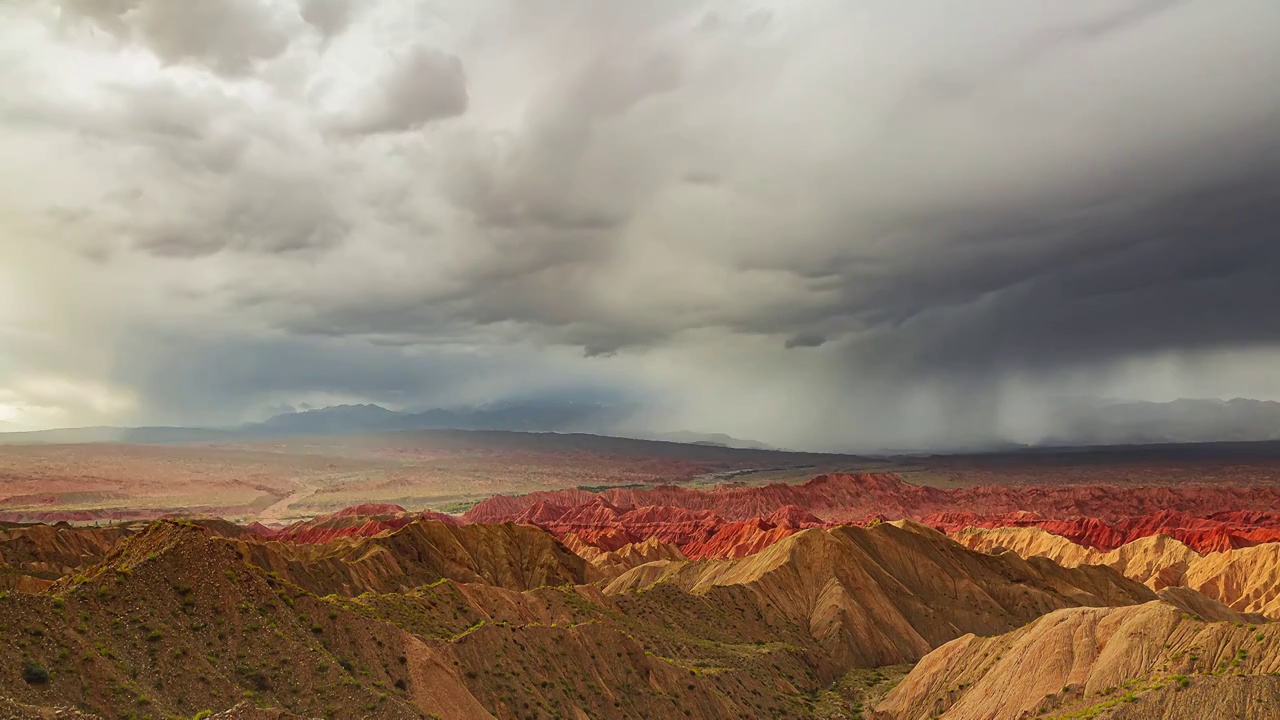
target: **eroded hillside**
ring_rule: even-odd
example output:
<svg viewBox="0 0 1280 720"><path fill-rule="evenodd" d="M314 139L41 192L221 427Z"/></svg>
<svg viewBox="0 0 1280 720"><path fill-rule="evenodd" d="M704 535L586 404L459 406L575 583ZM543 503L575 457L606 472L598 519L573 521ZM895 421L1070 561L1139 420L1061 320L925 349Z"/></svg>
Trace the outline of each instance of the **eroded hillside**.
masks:
<svg viewBox="0 0 1280 720"><path fill-rule="evenodd" d="M1280 627L1249 624L1241 616L1224 615L1211 623L1167 602L1157 601L1141 605L1116 608L1073 608L1053 612L1017 630L994 637L964 636L928 654L875 710L871 717L881 720L913 720L926 717L947 720L986 720L990 718L1123 718L1163 720L1178 718L1276 718L1280 696Z"/></svg>
<svg viewBox="0 0 1280 720"><path fill-rule="evenodd" d="M27 707L73 707L100 717L188 717L202 710L226 711L241 700L307 717L474 717L727 718L849 716L868 686L852 679L879 667L911 662L967 631L1008 631L1054 608L1149 601L1152 591L1108 568L1066 569L1046 560L1026 561L972 551L923 526L812 529L792 535L759 554L736 560L685 561L656 543L616 554L614 563L651 552L662 557L634 565L610 582L596 580L599 570L540 529L515 524L458 526L421 520L380 534L309 545L260 540L211 524L163 521L122 537L102 559L35 592L13 592L0 599L0 622L17 640L1 651L0 695Z"/></svg>

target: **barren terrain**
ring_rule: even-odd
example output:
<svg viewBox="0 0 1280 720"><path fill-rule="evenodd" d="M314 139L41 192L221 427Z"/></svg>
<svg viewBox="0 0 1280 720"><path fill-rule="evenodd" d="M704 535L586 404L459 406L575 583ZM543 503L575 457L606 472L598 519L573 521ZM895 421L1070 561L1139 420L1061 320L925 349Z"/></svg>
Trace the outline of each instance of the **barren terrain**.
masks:
<svg viewBox="0 0 1280 720"><path fill-rule="evenodd" d="M734 449L711 446L547 433L427 431L356 437L295 437L249 444L156 444L0 445L0 520L91 522L97 520L149 519L182 512L275 523L307 518L361 503L378 502L456 512L493 495L581 487L645 486L664 483L713 484L730 478L743 480L758 472L770 480L780 474L805 479L823 470L856 469L884 464L858 457Z"/></svg>
<svg viewBox="0 0 1280 720"><path fill-rule="evenodd" d="M840 718L1192 718L1205 709L1242 717L1277 718L1273 674L1280 663L1272 620L1280 619L1280 488L1272 446L1138 449L875 460L571 436L505 433L410 433L358 438L296 438L269 445L9 446L2 452L7 519L78 522L0 525L0 626L14 641L0 651L0 717L172 718L211 712L225 718Z"/></svg>

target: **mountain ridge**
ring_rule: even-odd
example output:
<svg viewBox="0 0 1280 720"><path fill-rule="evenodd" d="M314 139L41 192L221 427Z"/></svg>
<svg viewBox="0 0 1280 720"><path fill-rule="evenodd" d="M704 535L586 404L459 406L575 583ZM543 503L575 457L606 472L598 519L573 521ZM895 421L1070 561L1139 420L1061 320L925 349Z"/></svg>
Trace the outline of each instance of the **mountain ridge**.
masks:
<svg viewBox="0 0 1280 720"><path fill-rule="evenodd" d="M465 408L435 408L419 411L398 411L370 403L338 405L276 414L260 422L251 422L231 427L146 426L132 427L98 426L41 430L10 430L0 426L0 443L40 442L62 444L127 442L132 443L216 442L264 437L284 437L300 435L354 435L435 430L577 433L646 441L706 445L733 449L776 450L764 443L736 438L722 433L701 433L684 430L667 432L626 430L619 424L631 409L588 403L511 403Z"/></svg>
<svg viewBox="0 0 1280 720"><path fill-rule="evenodd" d="M523 431L528 432L584 432L597 435L763 450L772 448L766 443L715 433L647 429L634 426L629 419L638 409L631 405L613 405L600 402L545 401L509 401L477 406L396 411L371 403L330 406L276 414L264 420L231 427L174 426L113 427L103 426L41 430L12 430L0 424L0 443L213 442L226 439L314 434L351 434L438 429ZM887 456L927 456L931 454L990 453L1102 447L1280 441L1280 401L1248 399L1182 398L1171 401L1071 401L1050 407L1043 436L1033 440L1015 440L993 436L931 449L863 449L846 451Z"/></svg>

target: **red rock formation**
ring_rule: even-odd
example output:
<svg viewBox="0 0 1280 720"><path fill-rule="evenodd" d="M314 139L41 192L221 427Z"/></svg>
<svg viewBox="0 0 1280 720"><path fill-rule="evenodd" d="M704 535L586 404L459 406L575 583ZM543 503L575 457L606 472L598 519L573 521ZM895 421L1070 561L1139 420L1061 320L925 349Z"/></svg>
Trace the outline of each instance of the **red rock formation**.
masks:
<svg viewBox="0 0 1280 720"><path fill-rule="evenodd" d="M602 498L615 508L626 509L647 506L658 506L710 511L727 520L743 520L764 517L791 504L828 519L863 519L877 512L900 516L910 507L936 501L945 502L945 491L905 483L893 474L821 475L800 485L774 484L757 487L720 486L707 491L671 486L662 486L646 489L610 489L598 494L575 490L539 492L517 497L496 496L480 503L465 514L467 522L498 522L515 518L527 508L542 503L563 507L575 507Z"/></svg>
<svg viewBox="0 0 1280 720"><path fill-rule="evenodd" d="M771 513L765 520L775 525L793 529L802 529L812 527L820 527L824 525L821 519L804 509L795 505L787 505Z"/></svg>
<svg viewBox="0 0 1280 720"><path fill-rule="evenodd" d="M398 505L381 503L366 503L348 507L331 514L327 517L334 518L361 516L396 515L407 513L406 509Z"/></svg>
<svg viewBox="0 0 1280 720"><path fill-rule="evenodd" d="M1280 505L1280 487L1243 488L1220 485L1188 485L1147 487L1091 485L1017 486L985 486L944 489L908 484L892 473L821 475L799 485L773 484L760 487L722 486L706 491L667 486L644 489L610 489L597 495L578 490L533 493L518 497L496 496L477 505L464 516L468 522L498 522L515 519L529 507L542 503L567 508L588 504L599 498L618 510L647 506L660 506L709 511L728 521L764 518L791 504L827 521L861 522L879 514L891 518L920 517L938 513L965 512L984 517L1031 511L1049 519L1096 518L1110 524L1127 517L1145 516L1169 510L1187 513L1239 513L1243 515L1271 515Z"/></svg>
<svg viewBox="0 0 1280 720"><path fill-rule="evenodd" d="M921 521L945 532L954 532L967 527L995 528L1006 527L1036 527L1068 539L1077 544L1102 551L1110 551L1136 539L1158 535L1165 535L1176 539L1202 554L1252 546L1262 543L1280 541L1280 517L1269 513L1217 513L1209 517L1198 517L1189 513L1168 510L1151 514L1120 518L1110 524L1096 518L1050 519L1036 513L1019 513L985 516L969 513L941 513L924 516Z"/></svg>
<svg viewBox="0 0 1280 720"><path fill-rule="evenodd" d="M1204 553L1280 540L1280 488L1196 485L1107 487L1102 485L984 486L949 490L910 484L889 473L822 475L798 485L722 486L707 491L666 485L644 489L613 488L600 493L572 490L533 493L519 497L496 496L480 503L461 518L435 513L412 514L395 505L361 505L278 530L257 530L270 538L302 543L319 543L338 537L376 535L424 516L454 524L511 522L538 526L559 537L574 533L577 541L609 552L654 538L694 559L740 557L760 550L800 529L904 518L917 520L950 533L965 527L1037 527L1089 548L1108 551L1135 539L1162 533Z"/></svg>
<svg viewBox="0 0 1280 720"><path fill-rule="evenodd" d="M740 558L760 552L774 543L797 532L800 528L779 526L760 519L727 523L704 541L694 541L679 547L687 557L693 559L724 558Z"/></svg>

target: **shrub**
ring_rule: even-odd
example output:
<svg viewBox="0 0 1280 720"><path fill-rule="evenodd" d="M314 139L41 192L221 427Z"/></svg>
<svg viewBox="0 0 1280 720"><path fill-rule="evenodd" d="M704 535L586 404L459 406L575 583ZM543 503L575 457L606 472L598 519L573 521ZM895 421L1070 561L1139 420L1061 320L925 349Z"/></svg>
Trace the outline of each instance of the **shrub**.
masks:
<svg viewBox="0 0 1280 720"><path fill-rule="evenodd" d="M22 669L22 677L25 682L32 685L47 684L50 680L50 674L44 667L31 660L25 660Z"/></svg>
<svg viewBox="0 0 1280 720"><path fill-rule="evenodd" d="M251 668L239 668L240 673L255 691L264 692L270 689L270 683L268 678L262 671Z"/></svg>

